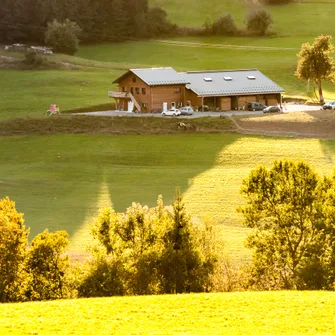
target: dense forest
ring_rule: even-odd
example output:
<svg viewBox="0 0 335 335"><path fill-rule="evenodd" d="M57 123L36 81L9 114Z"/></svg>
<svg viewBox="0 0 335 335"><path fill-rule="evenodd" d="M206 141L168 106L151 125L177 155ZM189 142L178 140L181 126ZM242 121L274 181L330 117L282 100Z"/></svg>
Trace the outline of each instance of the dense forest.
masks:
<svg viewBox="0 0 335 335"><path fill-rule="evenodd" d="M56 19L61 22L68 19L77 23L82 30L80 38L82 42L122 41L134 38L147 38L169 34L175 30L176 26L168 22L166 12L158 7L150 8L148 4L148 0L3 0L0 9L0 42L38 42L43 43L44 39L44 35L47 28L47 23Z"/></svg>

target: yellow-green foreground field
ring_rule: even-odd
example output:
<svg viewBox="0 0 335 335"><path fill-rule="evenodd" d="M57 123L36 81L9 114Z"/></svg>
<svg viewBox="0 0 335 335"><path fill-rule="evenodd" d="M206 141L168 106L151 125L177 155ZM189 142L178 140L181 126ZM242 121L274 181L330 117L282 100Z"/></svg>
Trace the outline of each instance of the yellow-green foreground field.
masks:
<svg viewBox="0 0 335 335"><path fill-rule="evenodd" d="M9 334L13 335L74 334L82 335L103 334L121 335L126 334L204 334L208 335L219 334L245 335L270 334L274 335L291 334L331 335L335 333L335 293L331 292L251 292L208 294L195 294L156 296L121 297L107 298L69 300L63 301L26 303L20 304L6 304L0 305L0 329L2 335Z"/></svg>

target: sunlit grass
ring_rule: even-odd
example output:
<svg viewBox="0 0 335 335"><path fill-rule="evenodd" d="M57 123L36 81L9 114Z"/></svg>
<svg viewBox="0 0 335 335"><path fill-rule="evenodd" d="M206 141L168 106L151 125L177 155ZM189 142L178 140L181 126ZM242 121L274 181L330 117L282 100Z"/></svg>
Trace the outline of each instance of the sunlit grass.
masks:
<svg viewBox="0 0 335 335"><path fill-rule="evenodd" d="M243 244L247 231L242 225L243 218L236 212L236 208L244 202L239 192L242 180L248 176L250 170L261 164L270 166L275 159L285 158L306 160L321 174L330 174L334 167L335 142L330 140L260 137L234 134L181 134L179 135L121 136L111 135L69 135L4 137L0 138L0 197L9 196L17 202L18 210L25 213L26 224L31 228L31 238L46 228L53 230L65 229L69 232L73 244L71 250L83 250L91 239L87 229L100 207L112 204L116 211L123 211L135 201L150 206L155 206L158 194L162 194L167 205L173 201L176 188L180 187L183 194L187 209L192 215L211 220L219 225L219 235L226 247L227 252L235 259L246 260L251 253L244 248Z"/></svg>
<svg viewBox="0 0 335 335"><path fill-rule="evenodd" d="M196 294L153 296L123 297L28 303L20 304L0 304L0 327L2 335L8 335L37 334L41 335L52 334L72 335L113 334L117 335L132 334L205 334L220 334L251 335L270 334L277 335L290 334L330 335L335 333L334 305L335 301L335 296L333 292L250 292L211 294Z"/></svg>

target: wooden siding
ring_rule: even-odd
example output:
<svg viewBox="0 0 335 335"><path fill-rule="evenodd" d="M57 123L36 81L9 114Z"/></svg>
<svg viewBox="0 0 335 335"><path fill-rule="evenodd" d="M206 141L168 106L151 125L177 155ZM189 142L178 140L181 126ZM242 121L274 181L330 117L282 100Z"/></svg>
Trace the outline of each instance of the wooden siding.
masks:
<svg viewBox="0 0 335 335"><path fill-rule="evenodd" d="M150 86L144 82L138 77L131 73L130 73L119 82L119 91L122 92L132 93L137 102L140 104L144 111L151 111L151 107ZM126 99L120 99L120 103L125 111L128 107L127 106L128 102ZM135 82L133 82L133 78L137 78ZM142 92L144 88L145 92Z"/></svg>
<svg viewBox="0 0 335 335"><path fill-rule="evenodd" d="M248 103L250 102L254 102L258 100L257 99L256 96L252 95L248 96L238 96L238 107L239 109L244 107L245 108L246 108Z"/></svg>
<svg viewBox="0 0 335 335"><path fill-rule="evenodd" d="M165 101L168 105L168 109L172 107L172 103L175 103L176 108L180 106L185 106L185 85L181 84L176 85L171 85L151 86L151 98L152 100L151 105L151 109L155 112L161 112L163 108L163 104Z"/></svg>
<svg viewBox="0 0 335 335"><path fill-rule="evenodd" d="M189 103L194 109L195 110L201 106L202 106L202 98L198 96L192 91L188 89L186 89L186 105L189 101Z"/></svg>
<svg viewBox="0 0 335 335"><path fill-rule="evenodd" d="M232 109L231 106L231 98L229 97L222 97L220 98L219 99L220 102L219 107L221 111L230 111Z"/></svg>

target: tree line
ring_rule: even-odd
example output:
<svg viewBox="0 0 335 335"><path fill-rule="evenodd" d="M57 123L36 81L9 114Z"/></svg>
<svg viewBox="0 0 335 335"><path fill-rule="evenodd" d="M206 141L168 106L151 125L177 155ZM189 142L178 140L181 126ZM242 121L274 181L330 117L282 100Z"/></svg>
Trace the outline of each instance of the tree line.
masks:
<svg viewBox="0 0 335 335"><path fill-rule="evenodd" d="M179 192L172 206L164 206L162 197L158 197L157 205L151 209L134 202L124 213L117 213L111 208L102 208L91 228L95 243L90 249L90 255L84 263L70 263L66 250L69 243L67 233L63 231L52 233L46 231L36 236L28 246L28 231L24 226L23 215L17 212L13 201L7 198L0 200L0 302L19 301L48 300L64 298L200 292L221 291L298 289L303 290L335 290L335 175L321 177L305 162L283 160L274 162L270 168L261 166L251 172L243 182L241 190L246 202L237 210L244 216L244 225L250 229L245 245L253 251L252 262L243 266L235 264L218 252L218 243L215 238L215 226L211 223L201 221L188 215Z"/></svg>
<svg viewBox="0 0 335 335"><path fill-rule="evenodd" d="M63 22L67 19L77 24L81 29L80 39L84 42L102 42L107 41L116 42L136 38L149 38L171 33L176 27L168 21L166 12L160 8L156 7L149 7L148 0L36 0L3 0L0 9L0 40L11 42L36 42L43 43L48 22L54 21Z"/></svg>

